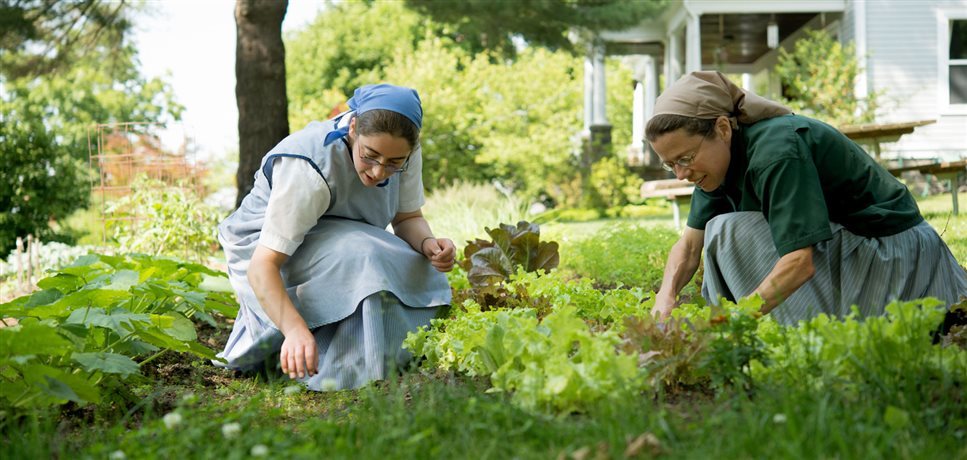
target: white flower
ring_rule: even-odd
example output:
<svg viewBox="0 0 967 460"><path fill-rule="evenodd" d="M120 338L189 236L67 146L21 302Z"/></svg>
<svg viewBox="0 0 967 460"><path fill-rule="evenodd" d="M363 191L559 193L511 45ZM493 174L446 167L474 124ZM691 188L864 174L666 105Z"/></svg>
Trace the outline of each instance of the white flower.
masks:
<svg viewBox="0 0 967 460"><path fill-rule="evenodd" d="M223 424L221 428L223 435L226 439L232 439L240 432L241 428L240 424L235 422L230 423Z"/></svg>
<svg viewBox="0 0 967 460"><path fill-rule="evenodd" d="M121 450L116 450L109 455L109 459L112 460L125 460L126 458L126 454Z"/></svg>
<svg viewBox="0 0 967 460"><path fill-rule="evenodd" d="M181 423L183 419L180 413L175 412L171 412L163 416L163 421L165 425L168 429L173 429Z"/></svg>
<svg viewBox="0 0 967 460"><path fill-rule="evenodd" d="M778 413L773 416L773 422L777 424L781 424L786 422L787 419L785 415L781 413Z"/></svg>
<svg viewBox="0 0 967 460"><path fill-rule="evenodd" d="M192 392L188 392L181 397L181 401L186 404L192 404L198 401L198 397L193 393Z"/></svg>
<svg viewBox="0 0 967 460"><path fill-rule="evenodd" d="M250 454L254 457L263 457L268 455L269 451L268 447L262 444L257 444L251 448Z"/></svg>
<svg viewBox="0 0 967 460"><path fill-rule="evenodd" d="M336 380L331 378L325 378L320 380L320 389L323 391L334 391L338 389L338 384Z"/></svg>
<svg viewBox="0 0 967 460"><path fill-rule="evenodd" d="M298 394L302 391L302 389L301 385L296 384L294 385L290 385L284 388L283 393L288 396Z"/></svg>

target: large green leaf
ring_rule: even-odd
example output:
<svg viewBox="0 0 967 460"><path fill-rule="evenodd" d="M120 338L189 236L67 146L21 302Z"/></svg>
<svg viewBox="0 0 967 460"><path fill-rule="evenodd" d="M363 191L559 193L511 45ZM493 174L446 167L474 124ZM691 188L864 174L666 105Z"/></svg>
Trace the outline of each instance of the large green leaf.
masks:
<svg viewBox="0 0 967 460"><path fill-rule="evenodd" d="M32 388L42 393L59 400L67 400L80 403L87 402L99 402L100 398L99 392L83 373L77 374L70 373L64 370L44 365L29 365L23 367L24 380L30 384Z"/></svg>
<svg viewBox="0 0 967 460"><path fill-rule="evenodd" d="M211 276L203 273L201 282L196 286L200 289L211 292L225 292L227 293L234 292L230 282L226 276Z"/></svg>
<svg viewBox="0 0 967 460"><path fill-rule="evenodd" d="M127 291L133 286L137 285L139 282L139 272L131 270L119 270L110 277L110 283L102 288L106 290Z"/></svg>
<svg viewBox="0 0 967 460"><path fill-rule="evenodd" d="M468 279L474 287L492 286L508 278L513 269L512 263L504 251L497 247L484 248L472 255L471 259L472 267L468 274Z"/></svg>
<svg viewBox="0 0 967 460"><path fill-rule="evenodd" d="M64 294L70 293L82 287L85 283L84 279L75 275L67 273L58 273L54 275L41 280L37 282L38 287L47 290L56 290Z"/></svg>
<svg viewBox="0 0 967 460"><path fill-rule="evenodd" d="M170 323L163 326L163 330L174 338L186 342L197 340L197 336L193 322L180 314L175 312L172 312L163 316L166 318L170 318Z"/></svg>
<svg viewBox="0 0 967 460"><path fill-rule="evenodd" d="M508 279L519 267L528 272L535 272L541 270L548 272L559 265L558 245L554 242L541 242L539 225L520 220L516 226L501 224L496 228L486 228L487 233L493 238L492 242L479 239L468 243L464 250L464 260L460 265L468 272L468 279L475 289L485 288L489 289Z"/></svg>
<svg viewBox="0 0 967 460"><path fill-rule="evenodd" d="M58 300L63 297L63 291L52 289L46 289L46 288L30 295L25 305L27 307L35 307L44 305L48 305Z"/></svg>
<svg viewBox="0 0 967 460"><path fill-rule="evenodd" d="M82 353L74 352L71 357L89 372L93 372L98 371L110 374L120 374L123 378L139 372L139 366L135 361L128 357L120 354L105 352Z"/></svg>
<svg viewBox="0 0 967 460"><path fill-rule="evenodd" d="M131 313L123 309L116 309L107 314L103 308L82 308L74 311L72 313L65 322L69 324L81 324L106 328L111 330L121 337L128 335L135 327L134 322L145 323L150 323L150 316L146 314L139 314Z"/></svg>
<svg viewBox="0 0 967 460"><path fill-rule="evenodd" d="M70 341L61 336L55 326L31 319L22 321L18 326L0 328L0 359L21 355L30 355L59 354L72 345Z"/></svg>

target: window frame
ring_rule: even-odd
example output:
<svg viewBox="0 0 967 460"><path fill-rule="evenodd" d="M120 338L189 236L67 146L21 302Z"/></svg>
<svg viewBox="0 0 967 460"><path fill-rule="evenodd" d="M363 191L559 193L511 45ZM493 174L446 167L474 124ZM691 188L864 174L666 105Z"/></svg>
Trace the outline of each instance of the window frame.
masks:
<svg viewBox="0 0 967 460"><path fill-rule="evenodd" d="M950 40L954 21L962 21L967 22L967 13L960 11L939 11L938 16L938 78L939 106L943 115L967 115L967 103L951 103L950 92L950 67L955 66L967 66L967 59L950 60Z"/></svg>

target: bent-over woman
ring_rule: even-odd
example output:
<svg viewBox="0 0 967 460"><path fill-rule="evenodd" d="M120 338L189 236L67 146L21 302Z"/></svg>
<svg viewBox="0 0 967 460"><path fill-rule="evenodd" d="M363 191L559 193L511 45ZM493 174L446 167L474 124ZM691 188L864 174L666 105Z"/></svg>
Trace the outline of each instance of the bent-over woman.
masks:
<svg viewBox="0 0 967 460"><path fill-rule="evenodd" d="M387 370L406 363L409 356L400 346L407 332L428 324L438 307L450 303L450 289L443 273L453 268L455 249L450 239L434 237L423 215L422 159L419 138L423 113L418 92L409 88L383 84L359 87L349 101L350 110L324 122L314 122L283 140L264 156L252 190L237 210L219 226L219 238L227 256L229 277L241 305L225 350L217 356L228 361L219 365L238 370L251 370L274 364L277 356L282 372L316 390L355 388L386 376Z"/></svg>
<svg viewBox="0 0 967 460"><path fill-rule="evenodd" d="M696 185L685 230L671 250L653 312L664 319L678 303L677 296L696 271L705 251L703 297L716 305L721 297L732 301L758 293L764 301L763 311L781 323L790 324L825 313L838 318L847 315L855 304L862 315L880 315L889 301L936 297L950 305L967 295L967 276L935 230L925 222L910 192L862 149L831 126L811 118L795 115L786 107L742 90L718 72L693 72L671 85L656 101L655 114L646 125L646 137L663 162L663 168Z"/></svg>

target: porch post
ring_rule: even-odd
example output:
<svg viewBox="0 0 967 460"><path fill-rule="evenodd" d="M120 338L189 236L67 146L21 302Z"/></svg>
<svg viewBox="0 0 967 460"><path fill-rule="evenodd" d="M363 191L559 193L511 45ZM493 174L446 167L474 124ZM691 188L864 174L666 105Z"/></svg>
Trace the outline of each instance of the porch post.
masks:
<svg viewBox="0 0 967 460"><path fill-rule="evenodd" d="M701 56L701 45L700 16L697 14L689 14L686 29L686 73L697 71L702 69Z"/></svg>
<svg viewBox="0 0 967 460"><path fill-rule="evenodd" d="M681 43L680 34L678 29L673 29L668 36L668 46L666 51L665 68L665 82L666 86L670 85L676 81L682 74L682 65L680 60L681 50Z"/></svg>

